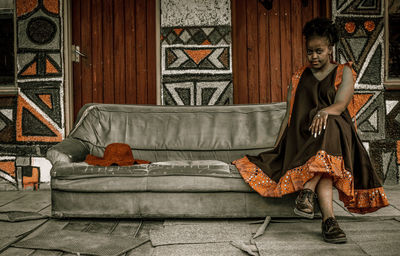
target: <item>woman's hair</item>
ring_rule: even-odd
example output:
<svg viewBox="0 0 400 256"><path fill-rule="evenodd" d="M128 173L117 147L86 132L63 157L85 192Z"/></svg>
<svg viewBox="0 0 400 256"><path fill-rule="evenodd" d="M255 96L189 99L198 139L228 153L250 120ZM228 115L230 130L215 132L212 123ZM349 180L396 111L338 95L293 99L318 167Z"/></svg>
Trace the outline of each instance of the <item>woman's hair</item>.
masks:
<svg viewBox="0 0 400 256"><path fill-rule="evenodd" d="M311 37L315 36L326 37L328 40L330 45L332 46L339 41L339 34L337 29L335 25L332 21L326 18L315 18L306 23L304 27L302 32L306 39L307 42Z"/></svg>

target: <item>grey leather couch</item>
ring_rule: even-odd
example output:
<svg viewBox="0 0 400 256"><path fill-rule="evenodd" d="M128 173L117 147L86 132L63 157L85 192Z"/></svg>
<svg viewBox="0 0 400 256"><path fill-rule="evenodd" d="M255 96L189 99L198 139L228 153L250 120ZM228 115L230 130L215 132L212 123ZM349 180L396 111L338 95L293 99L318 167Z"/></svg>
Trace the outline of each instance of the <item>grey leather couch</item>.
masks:
<svg viewBox="0 0 400 256"><path fill-rule="evenodd" d="M295 195L287 195L291 200L283 198L262 198L247 185L231 162L248 154L253 155L271 148L275 141L286 107L285 103L259 105L205 106L163 106L92 104L85 105L80 111L74 128L66 139L49 149L47 157L53 165L51 172L51 186L52 214L56 217L102 217L125 218L231 218L277 216L293 216L293 203ZM106 146L116 142L130 144L135 159L150 160L151 164L122 167L118 166L105 167L88 165L83 161L88 153L102 157Z"/></svg>

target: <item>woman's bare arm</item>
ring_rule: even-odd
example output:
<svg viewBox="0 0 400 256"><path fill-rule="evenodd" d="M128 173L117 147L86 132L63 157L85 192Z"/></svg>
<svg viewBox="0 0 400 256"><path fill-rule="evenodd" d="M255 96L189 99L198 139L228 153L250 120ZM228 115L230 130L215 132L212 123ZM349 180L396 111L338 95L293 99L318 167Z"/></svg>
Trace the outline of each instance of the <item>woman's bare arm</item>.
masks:
<svg viewBox="0 0 400 256"><path fill-rule="evenodd" d="M340 84L336 94L335 99L333 104L325 108L320 110L315 116L309 129L315 137L321 133L322 129L325 129L326 127L328 115L339 115L345 111L353 96L354 92L354 84L353 77L351 69L347 66L344 66L343 72L342 83Z"/></svg>

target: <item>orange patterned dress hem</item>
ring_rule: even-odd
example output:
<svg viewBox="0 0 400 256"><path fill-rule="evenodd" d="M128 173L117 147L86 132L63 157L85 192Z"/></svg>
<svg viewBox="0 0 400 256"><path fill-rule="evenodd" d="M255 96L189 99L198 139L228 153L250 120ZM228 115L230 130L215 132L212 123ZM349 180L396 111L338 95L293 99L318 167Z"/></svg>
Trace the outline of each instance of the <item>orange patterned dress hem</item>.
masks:
<svg viewBox="0 0 400 256"><path fill-rule="evenodd" d="M247 156L232 162L237 168L246 183L258 193L262 196L267 197L280 197L301 190L306 182L314 177L315 174L320 173L333 177L333 185L339 190L339 199L344 202L345 207L351 212L358 213L367 213L372 212L389 205L386 195L382 187L369 189L358 190L354 188L353 176L350 171L346 170L344 166L343 156L335 156L327 154L324 150L319 150L316 155L312 157L303 165L289 170L281 177L278 183L275 182L258 167L254 163L250 162Z"/></svg>

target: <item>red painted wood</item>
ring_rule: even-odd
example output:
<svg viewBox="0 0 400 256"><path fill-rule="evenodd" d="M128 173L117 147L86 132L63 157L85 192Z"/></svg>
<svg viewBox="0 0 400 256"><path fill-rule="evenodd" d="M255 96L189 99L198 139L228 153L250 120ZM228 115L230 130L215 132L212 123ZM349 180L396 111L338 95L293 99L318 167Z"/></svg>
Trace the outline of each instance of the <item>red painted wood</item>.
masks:
<svg viewBox="0 0 400 256"><path fill-rule="evenodd" d="M157 104L157 97L161 96L156 94L156 64L157 66L156 59L156 52L160 50L156 46L156 34L154 29L156 26L156 19L154 18L156 14L156 1L146 1L147 3L147 41L146 39L147 47L147 87L146 85L147 91L147 104Z"/></svg>
<svg viewBox="0 0 400 256"><path fill-rule="evenodd" d="M258 103L260 100L259 90L258 71L258 59L259 55L258 48L258 18L256 14L258 7L258 0L249 0L246 7L247 17L246 27L247 35L247 67L249 95L249 103Z"/></svg>
<svg viewBox="0 0 400 256"><path fill-rule="evenodd" d="M268 34L269 28L269 21L267 11L259 1L258 6L258 51L259 55L258 62L259 60L258 67L258 82L260 94L260 103L266 103L271 102L271 85L270 72L265 71L270 69L270 58L268 58L269 54L269 38Z"/></svg>
<svg viewBox="0 0 400 256"><path fill-rule="evenodd" d="M155 33L156 27L155 18L156 0L92 0L88 1L72 0L72 24L73 44L80 46L82 52L86 54L88 58L81 58L81 63L73 63L74 103L74 117L83 104L93 102L107 103L156 104L156 56Z"/></svg>
<svg viewBox="0 0 400 256"><path fill-rule="evenodd" d="M245 10L246 10L246 1L238 0L233 0L235 9L238 12L235 12L235 20L233 24L232 42L233 44L233 65L234 95L234 103L238 104L242 104L249 103L248 94L248 86L247 63L247 43L246 18L247 14Z"/></svg>
<svg viewBox="0 0 400 256"><path fill-rule="evenodd" d="M286 49L282 49L280 44L281 38L280 39L281 32L279 28L280 24L279 8L281 1L273 1L273 8L269 12L269 32L270 50L269 54L270 62L271 86L271 102L278 102L282 101L281 86L282 86L281 81L281 62L280 58L282 53L280 52Z"/></svg>
<svg viewBox="0 0 400 256"><path fill-rule="evenodd" d="M92 30L92 65L93 73L92 71L93 91L93 102L103 102L103 52L102 29L102 0L91 0L92 18L91 28Z"/></svg>
<svg viewBox="0 0 400 256"><path fill-rule="evenodd" d="M280 16L280 29L281 33L280 38L281 38L280 42L281 54L281 100L284 101L287 97L287 92L288 86L290 82L290 77L287 75L292 73L291 51L289 50L292 46L292 41L290 28L291 20L291 6L290 1L281 1L279 12Z"/></svg>
<svg viewBox="0 0 400 256"><path fill-rule="evenodd" d="M73 84L74 88L73 89L74 95L73 110L73 114L75 118L79 110L80 106L82 106L81 93L81 88L80 90L81 82L81 67L80 63L73 63L72 67L73 69ZM72 25L75 29L72 30L72 44L77 45L81 42L80 33L80 1L78 0L74 0L72 3L72 10L71 10L74 15L75 19L72 19Z"/></svg>
<svg viewBox="0 0 400 256"><path fill-rule="evenodd" d="M115 103L120 104L125 104L125 42L125 36L124 15L125 9L123 0L114 0L113 12L114 18L113 36L114 44L113 46L114 48L114 77Z"/></svg>
<svg viewBox="0 0 400 256"><path fill-rule="evenodd" d="M103 87L104 95L103 102L110 104L115 103L114 76L114 61L113 30L114 25L113 16L113 2L108 0L103 0L102 3L103 9L102 7L103 13L103 36L102 34L103 42L103 70L104 74Z"/></svg>
<svg viewBox="0 0 400 256"><path fill-rule="evenodd" d="M135 2L130 0L125 0L125 8L132 10L125 13L125 31L129 32L125 34L125 38L126 52L125 59L126 65L125 69L126 75L126 95L125 99L127 104L135 104L137 101L136 97L137 93L136 68L136 30L135 23L136 25L135 18Z"/></svg>
<svg viewBox="0 0 400 256"><path fill-rule="evenodd" d="M92 102L93 102L93 95L92 74L93 70L92 69L92 65L93 61L92 56L92 34L91 25L92 21L91 10L91 5L90 1L80 1L81 5L81 41L80 46L81 52L87 55L87 58L81 58L81 70L82 78L80 87L82 91L81 96L82 94L82 104L86 104Z"/></svg>
<svg viewBox="0 0 400 256"><path fill-rule="evenodd" d="M136 7L135 11L136 17L136 34L137 42L136 46L137 60L137 84L139 85L137 88L137 104L147 104L147 86L143 86L147 84L147 62L146 64L147 56L147 45L146 40L142 40L147 38L146 16L147 12L146 10L147 6L146 4L147 0L136 0Z"/></svg>

